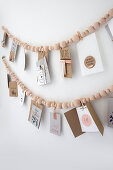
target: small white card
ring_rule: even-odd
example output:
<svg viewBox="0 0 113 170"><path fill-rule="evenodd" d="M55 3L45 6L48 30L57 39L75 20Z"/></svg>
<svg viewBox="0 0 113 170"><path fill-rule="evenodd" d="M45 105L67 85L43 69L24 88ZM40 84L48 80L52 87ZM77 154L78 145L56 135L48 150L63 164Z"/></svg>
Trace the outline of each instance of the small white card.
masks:
<svg viewBox="0 0 113 170"><path fill-rule="evenodd" d="M37 77L38 85L42 86L46 84L50 83L50 77L47 63L46 58L47 57L44 57L38 61L37 64Z"/></svg>
<svg viewBox="0 0 113 170"><path fill-rule="evenodd" d="M108 101L108 126L113 128L113 98L109 98Z"/></svg>
<svg viewBox="0 0 113 170"><path fill-rule="evenodd" d="M111 19L105 27L112 41L113 41L113 19Z"/></svg>
<svg viewBox="0 0 113 170"><path fill-rule="evenodd" d="M23 105L23 104L25 100L25 90L23 93L22 90L19 85L18 87L18 95L20 104Z"/></svg>
<svg viewBox="0 0 113 170"><path fill-rule="evenodd" d="M41 117L42 111L42 107L43 106L39 105L39 108L37 104L36 106L33 100L31 103L30 113L29 114L29 119L28 119L35 127L39 128L40 124Z"/></svg>
<svg viewBox="0 0 113 170"><path fill-rule="evenodd" d="M18 46L13 40L11 48L9 61L14 62L15 61L17 49Z"/></svg>
<svg viewBox="0 0 113 170"><path fill-rule="evenodd" d="M82 75L88 75L100 72L104 71L103 70L103 66L99 50L95 33L93 33L89 35L82 40L77 44L78 52L78 53L80 64Z"/></svg>
<svg viewBox="0 0 113 170"><path fill-rule="evenodd" d="M78 107L76 108L80 123L82 131L83 132L98 132L99 130L96 125L87 107L88 106L84 106L82 107Z"/></svg>
<svg viewBox="0 0 113 170"><path fill-rule="evenodd" d="M50 132L56 135L59 135L60 137L61 129L61 115L56 113L51 112L50 115Z"/></svg>

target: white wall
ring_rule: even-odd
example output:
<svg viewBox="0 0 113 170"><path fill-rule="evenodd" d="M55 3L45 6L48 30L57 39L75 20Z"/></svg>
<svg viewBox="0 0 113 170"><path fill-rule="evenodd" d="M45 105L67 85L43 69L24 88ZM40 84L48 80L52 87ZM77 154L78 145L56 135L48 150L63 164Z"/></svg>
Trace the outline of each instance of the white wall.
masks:
<svg viewBox="0 0 113 170"><path fill-rule="evenodd" d="M1 59L0 62L0 170L53 170L70 170L84 170L96 170L112 170L113 142L113 129L106 126L107 108L107 98L93 102L93 105L105 128L104 134L103 138L100 133L85 134L77 138L74 137L64 116L65 110L59 111L56 111L62 114L62 132L61 137L55 136L49 132L49 114L52 109L44 109L40 129L38 130L30 123L28 121L30 102L30 98L28 98L25 104L21 107L17 99L9 97L6 79L6 71ZM105 14L110 8L113 8L113 0L67 0L57 1L59 0L34 0L30 1L24 0L0 0L0 27L4 25L21 40L29 42L36 45L47 44L52 44L58 41L64 40L72 36L78 30L82 31ZM36 94L49 100L71 101L76 98L88 96L102 89L106 88L111 84L113 84L113 45L104 27L102 27L97 33L97 37L104 67L104 72L90 76L84 77L81 74L80 67L75 44L71 46L71 50L73 63L73 79L62 79L61 75L59 57L59 51L53 51L50 55L50 62L49 66L51 75L52 83L44 87L38 87L36 80L36 66L37 54L29 52L29 70L23 71L21 63L23 56L23 49L20 48L17 56L17 60L15 64L10 64L11 67L18 76L25 84L30 89ZM9 41L8 47L4 49L0 48L0 58L4 55L8 58L9 56L11 41ZM2 31L0 29L0 40Z"/></svg>

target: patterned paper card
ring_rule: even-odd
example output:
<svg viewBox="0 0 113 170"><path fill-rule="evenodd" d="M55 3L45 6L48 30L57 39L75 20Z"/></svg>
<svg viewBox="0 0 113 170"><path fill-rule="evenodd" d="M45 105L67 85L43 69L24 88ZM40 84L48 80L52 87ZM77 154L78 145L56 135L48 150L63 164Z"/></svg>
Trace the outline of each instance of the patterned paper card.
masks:
<svg viewBox="0 0 113 170"><path fill-rule="evenodd" d="M113 128L113 98L109 98L108 101L108 126Z"/></svg>
<svg viewBox="0 0 113 170"><path fill-rule="evenodd" d="M41 117L43 106L38 104L33 101L31 101L31 104L29 116L28 120L36 127L39 128L40 124Z"/></svg>
<svg viewBox="0 0 113 170"><path fill-rule="evenodd" d="M51 112L50 115L50 132L56 135L60 135L61 129L61 115L56 113Z"/></svg>

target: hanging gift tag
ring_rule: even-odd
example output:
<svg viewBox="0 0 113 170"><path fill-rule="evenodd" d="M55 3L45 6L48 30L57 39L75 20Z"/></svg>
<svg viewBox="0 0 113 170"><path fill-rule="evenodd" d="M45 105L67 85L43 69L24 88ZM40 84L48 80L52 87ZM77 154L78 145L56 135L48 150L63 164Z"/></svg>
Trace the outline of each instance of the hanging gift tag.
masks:
<svg viewBox="0 0 113 170"><path fill-rule="evenodd" d="M105 27L112 41L113 41L113 19L111 19Z"/></svg>
<svg viewBox="0 0 113 170"><path fill-rule="evenodd" d="M3 38L1 42L2 47L6 47L7 37L8 37L6 32L3 33Z"/></svg>
<svg viewBox="0 0 113 170"><path fill-rule="evenodd" d="M61 115L56 113L51 112L50 115L50 132L56 135L60 135L61 129Z"/></svg>
<svg viewBox="0 0 113 170"><path fill-rule="evenodd" d="M9 61L14 62L15 60L17 48L18 47L16 43L14 42L12 42L12 44L10 54Z"/></svg>
<svg viewBox="0 0 113 170"><path fill-rule="evenodd" d="M31 101L31 104L29 116L28 120L36 127L39 128L40 124L41 117L43 106L36 103L34 102L36 101Z"/></svg>
<svg viewBox="0 0 113 170"><path fill-rule="evenodd" d="M60 59L62 66L63 77L72 78L72 73L71 62L71 58L70 51L69 47L64 47L66 48L61 48L60 51Z"/></svg>
<svg viewBox="0 0 113 170"><path fill-rule="evenodd" d="M7 76L7 84L9 89L9 82L11 81L11 77L8 73Z"/></svg>
<svg viewBox="0 0 113 170"><path fill-rule="evenodd" d="M14 81L10 81L9 84L9 96L12 97L18 97L18 90L17 83Z"/></svg>
<svg viewBox="0 0 113 170"><path fill-rule="evenodd" d="M100 72L104 71L103 70L103 66L99 50L96 37L95 33L93 33L91 34L86 37L81 41L77 44L78 52L80 62L81 72L82 70L82 75L88 75Z"/></svg>
<svg viewBox="0 0 113 170"><path fill-rule="evenodd" d="M108 126L113 128L113 98L109 98L108 101Z"/></svg>
<svg viewBox="0 0 113 170"><path fill-rule="evenodd" d="M37 63L37 77L38 85L42 86L46 84L50 83L50 77L48 68L47 64L46 57L44 57L40 59Z"/></svg>
<svg viewBox="0 0 113 170"><path fill-rule="evenodd" d="M74 136L77 137L83 134L85 132L82 132L82 131L79 119L76 109L74 107L74 109L67 111L69 112L64 113L65 116L70 127L72 131Z"/></svg>
<svg viewBox="0 0 113 170"><path fill-rule="evenodd" d="M20 104L23 105L23 104L25 100L25 90L24 93L19 85L18 88L18 95Z"/></svg>
<svg viewBox="0 0 113 170"><path fill-rule="evenodd" d="M103 136L103 131L104 129L101 123L94 110L91 104L90 103L86 103L86 105L79 107L76 108L78 115L82 131L83 132L96 132L100 131L100 132Z"/></svg>

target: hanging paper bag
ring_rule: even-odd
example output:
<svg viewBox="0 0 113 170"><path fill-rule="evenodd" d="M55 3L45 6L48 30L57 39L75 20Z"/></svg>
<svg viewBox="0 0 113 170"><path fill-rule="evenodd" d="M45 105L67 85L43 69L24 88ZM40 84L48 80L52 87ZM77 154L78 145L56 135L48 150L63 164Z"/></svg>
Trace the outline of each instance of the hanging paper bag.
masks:
<svg viewBox="0 0 113 170"><path fill-rule="evenodd" d="M39 128L41 119L42 109L43 111L43 106L38 104L34 101L32 99L30 109L29 116L28 120L36 127Z"/></svg>
<svg viewBox="0 0 113 170"><path fill-rule="evenodd" d="M66 48L61 48L60 51L60 59L62 66L63 77L72 78L72 73L71 62L71 58L70 51L69 47L64 47Z"/></svg>
<svg viewBox="0 0 113 170"><path fill-rule="evenodd" d="M10 81L9 84L9 96L12 97L18 97L18 87L16 82L14 81Z"/></svg>
<svg viewBox="0 0 113 170"><path fill-rule="evenodd" d="M61 115L60 114L51 112L50 115L50 132L56 135L60 135L61 131Z"/></svg>
<svg viewBox="0 0 113 170"><path fill-rule="evenodd" d="M50 76L48 68L47 61L48 56L46 57L47 56L42 56L44 55L42 51L41 53L40 51L38 60L37 65L37 77L38 85L42 86L46 84L50 83Z"/></svg>
<svg viewBox="0 0 113 170"><path fill-rule="evenodd" d="M96 73L103 72L103 66L99 50L96 37L95 33L93 33L91 34L86 37L81 41L77 44L78 53L80 64L82 75L90 75Z"/></svg>
<svg viewBox="0 0 113 170"><path fill-rule="evenodd" d="M9 61L14 62L15 61L17 48L18 47L16 43L14 42L12 42L12 44L10 54Z"/></svg>

